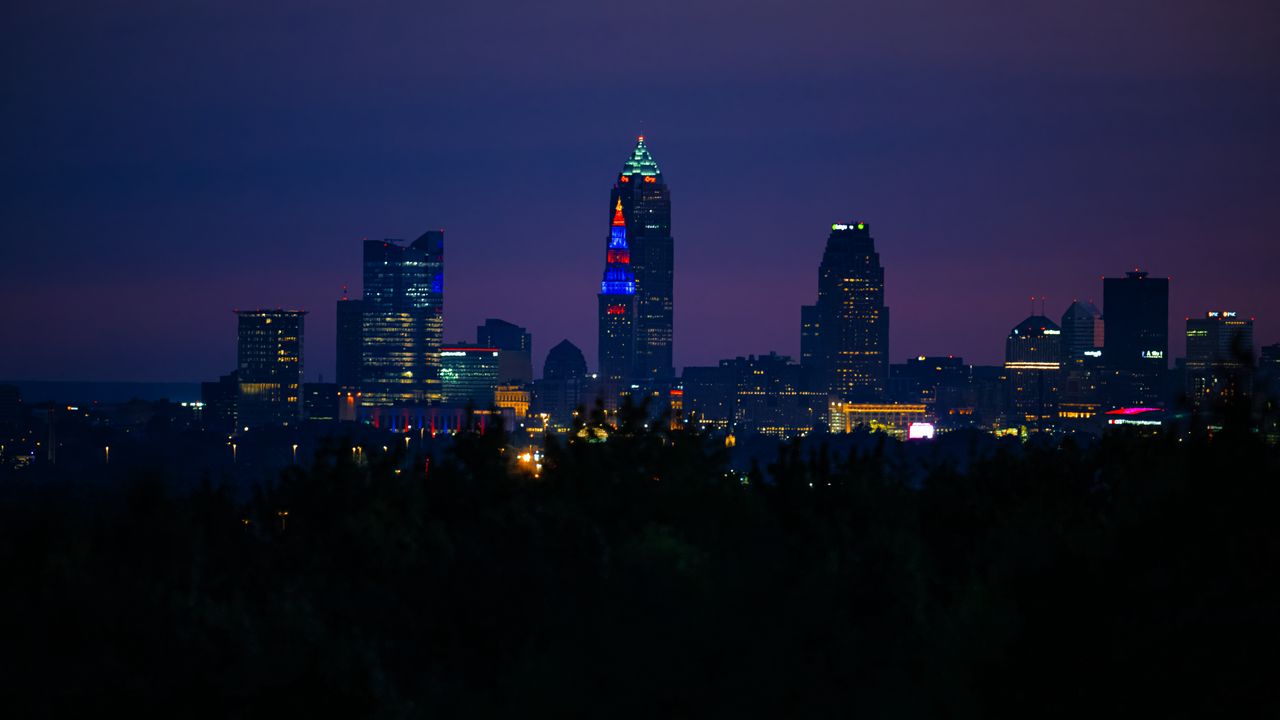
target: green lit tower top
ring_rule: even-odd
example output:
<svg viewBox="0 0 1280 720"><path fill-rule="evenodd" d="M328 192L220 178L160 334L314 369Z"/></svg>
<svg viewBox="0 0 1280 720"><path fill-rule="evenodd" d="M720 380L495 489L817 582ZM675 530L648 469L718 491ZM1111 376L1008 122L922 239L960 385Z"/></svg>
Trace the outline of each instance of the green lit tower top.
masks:
<svg viewBox="0 0 1280 720"><path fill-rule="evenodd" d="M660 169L647 147L644 136L640 136L617 178L610 195L610 221L620 201L636 286L636 304L634 372L637 378L664 379L673 377L672 343L673 339L673 242L671 234L670 194Z"/></svg>

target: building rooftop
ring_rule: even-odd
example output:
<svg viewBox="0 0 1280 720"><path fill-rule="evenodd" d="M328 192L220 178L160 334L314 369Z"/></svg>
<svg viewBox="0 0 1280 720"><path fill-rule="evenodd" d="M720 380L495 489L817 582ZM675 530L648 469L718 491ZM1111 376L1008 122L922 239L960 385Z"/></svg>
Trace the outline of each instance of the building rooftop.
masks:
<svg viewBox="0 0 1280 720"><path fill-rule="evenodd" d="M625 163L621 174L629 176L635 175L650 176L656 176L662 174L645 143L644 135L637 137L637 142L632 154Z"/></svg>

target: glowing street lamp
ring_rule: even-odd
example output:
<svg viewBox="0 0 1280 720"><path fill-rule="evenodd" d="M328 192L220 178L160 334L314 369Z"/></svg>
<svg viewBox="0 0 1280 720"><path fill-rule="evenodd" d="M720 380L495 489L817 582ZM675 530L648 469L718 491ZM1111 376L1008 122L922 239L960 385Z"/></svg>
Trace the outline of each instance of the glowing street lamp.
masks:
<svg viewBox="0 0 1280 720"><path fill-rule="evenodd" d="M297 451L299 446L296 442L291 446L292 448L293 464L296 465L297 463Z"/></svg>
<svg viewBox="0 0 1280 720"><path fill-rule="evenodd" d="M105 464L109 465L110 459L110 446L104 446Z"/></svg>

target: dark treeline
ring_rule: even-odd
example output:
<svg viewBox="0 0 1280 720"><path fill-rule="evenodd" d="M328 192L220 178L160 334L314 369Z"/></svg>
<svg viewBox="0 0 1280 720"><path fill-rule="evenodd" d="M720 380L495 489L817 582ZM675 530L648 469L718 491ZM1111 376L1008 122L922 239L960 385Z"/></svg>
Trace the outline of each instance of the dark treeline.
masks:
<svg viewBox="0 0 1280 720"><path fill-rule="evenodd" d="M980 717L1016 712L1042 717L1126 714L1161 717L1268 716L1280 697L1274 676L1280 644L1279 461L1256 434L1233 430L1156 438L1115 435L1087 445L1009 446L959 462L935 462L913 476L891 458L896 443L880 438L843 457L818 443L783 445L775 462L732 473L724 446L691 432L644 429L642 413L628 414L606 442L550 441L541 478L532 478L499 431L460 435L449 450L429 459L393 450L356 462L348 442L335 442L246 501L229 486L178 490L161 475L138 468L126 483L6 480L0 490L0 557L6 576L0 599L0 688L10 717L72 713L190 716L464 716L510 714L581 716Z"/></svg>

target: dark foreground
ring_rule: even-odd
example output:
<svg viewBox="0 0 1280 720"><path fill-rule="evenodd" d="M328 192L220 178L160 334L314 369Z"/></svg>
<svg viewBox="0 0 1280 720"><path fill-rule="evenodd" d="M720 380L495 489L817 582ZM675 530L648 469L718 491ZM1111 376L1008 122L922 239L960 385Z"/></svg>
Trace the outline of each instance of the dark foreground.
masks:
<svg viewBox="0 0 1280 720"><path fill-rule="evenodd" d="M551 447L541 479L528 477L498 434L464 436L432 461L389 453L354 464L348 442L321 452L308 470L293 469L246 504L224 487L181 492L143 467L123 486L72 480L37 484L8 477L0 492L0 686L7 717L52 716L92 707L95 715L396 717L501 715L566 716L984 717L1016 712L1039 718L1130 714L1155 717L1268 716L1279 706L1280 628L1280 467L1276 453L1248 431L1187 439L1114 437L1086 446L1008 447L966 458L903 463L892 441L840 458L809 448L784 449L775 465L730 474L723 451L697 435L632 429L599 443L576 441Z"/></svg>

